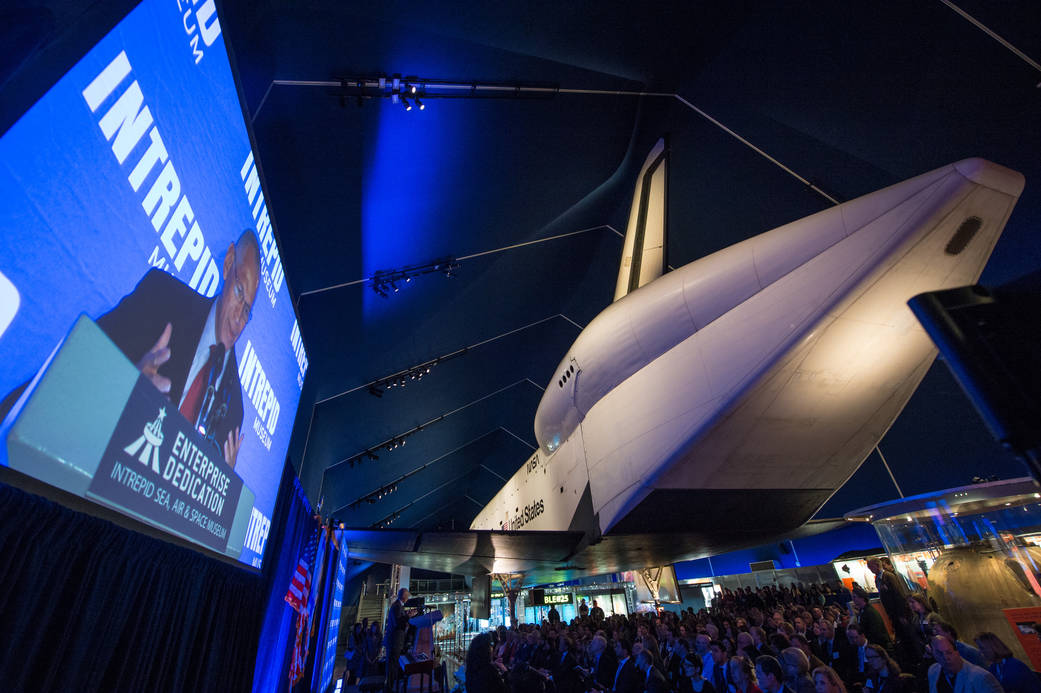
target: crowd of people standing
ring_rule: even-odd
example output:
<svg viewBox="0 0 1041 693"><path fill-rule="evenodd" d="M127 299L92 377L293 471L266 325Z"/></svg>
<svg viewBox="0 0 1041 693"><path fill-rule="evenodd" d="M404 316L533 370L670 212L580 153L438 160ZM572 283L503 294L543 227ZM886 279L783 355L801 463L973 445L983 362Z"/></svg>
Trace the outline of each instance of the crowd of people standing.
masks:
<svg viewBox="0 0 1041 693"><path fill-rule="evenodd" d="M869 562L880 604L872 604L868 591L855 585L851 591L842 584L772 586L724 590L707 609L605 616L599 608L564 624L557 619L479 634L471 642L465 666L466 693L584 693L595 691L618 693L1019 693L1041 693L1041 681L1027 665L1014 658L1005 643L994 633L977 633L974 646L966 642L923 593L911 591L893 569L877 559Z"/></svg>

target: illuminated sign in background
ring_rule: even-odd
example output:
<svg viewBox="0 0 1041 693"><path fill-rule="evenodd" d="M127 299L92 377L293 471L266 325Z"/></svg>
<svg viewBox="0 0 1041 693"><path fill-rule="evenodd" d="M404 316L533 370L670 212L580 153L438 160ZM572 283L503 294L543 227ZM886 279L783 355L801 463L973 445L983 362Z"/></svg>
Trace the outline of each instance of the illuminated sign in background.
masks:
<svg viewBox="0 0 1041 693"><path fill-rule="evenodd" d="M250 565L260 566L307 364L278 249L213 0L196 3L144 0L85 56L0 139L0 356L0 397L11 392L35 375L81 313L96 319L128 295L151 267L162 269L208 298L219 292L225 253L245 229L253 229L259 242L261 273L250 321L234 346L243 390L242 444L234 471L256 497L240 560Z"/></svg>
<svg viewBox="0 0 1041 693"><path fill-rule="evenodd" d="M528 606L542 606L572 604L573 596L571 593L553 594L546 594L544 589L531 589L529 593L530 600Z"/></svg>

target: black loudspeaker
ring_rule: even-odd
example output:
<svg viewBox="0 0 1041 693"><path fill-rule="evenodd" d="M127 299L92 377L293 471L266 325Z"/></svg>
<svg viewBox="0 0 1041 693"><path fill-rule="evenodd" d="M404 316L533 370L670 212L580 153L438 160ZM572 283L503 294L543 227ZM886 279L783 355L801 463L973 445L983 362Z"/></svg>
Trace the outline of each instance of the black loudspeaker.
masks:
<svg viewBox="0 0 1041 693"><path fill-rule="evenodd" d="M1038 345L1041 341L1041 272L1037 272L992 290L978 285L921 294L911 299L908 304L942 354L953 375L975 406L994 437L1003 445L1026 462L1036 478L1041 479L1041 369L1037 354Z"/></svg>
<svg viewBox="0 0 1041 693"><path fill-rule="evenodd" d="M471 598L470 617L478 619L490 619L491 595L491 577L487 575L473 578Z"/></svg>

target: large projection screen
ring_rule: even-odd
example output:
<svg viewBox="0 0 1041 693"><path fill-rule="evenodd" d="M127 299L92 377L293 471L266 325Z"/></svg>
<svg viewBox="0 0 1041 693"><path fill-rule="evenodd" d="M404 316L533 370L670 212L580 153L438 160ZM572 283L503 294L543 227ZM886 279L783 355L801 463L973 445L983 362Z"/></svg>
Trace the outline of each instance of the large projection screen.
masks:
<svg viewBox="0 0 1041 693"><path fill-rule="evenodd" d="M0 393L3 398L0 464L249 566L260 568L307 363L261 180L214 1L143 0L78 62L0 138Z"/></svg>

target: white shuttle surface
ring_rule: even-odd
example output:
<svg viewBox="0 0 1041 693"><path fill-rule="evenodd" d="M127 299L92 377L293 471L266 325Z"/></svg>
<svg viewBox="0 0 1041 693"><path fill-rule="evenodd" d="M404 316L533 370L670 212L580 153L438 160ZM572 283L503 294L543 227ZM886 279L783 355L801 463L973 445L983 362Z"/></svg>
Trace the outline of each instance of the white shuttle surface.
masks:
<svg viewBox="0 0 1041 693"><path fill-rule="evenodd" d="M473 540L455 565L415 559L423 542L392 557L394 561L454 571L537 571L552 563L571 576L661 565L793 535L856 470L901 412L937 353L905 302L918 293L976 282L1023 188L1021 174L981 159L966 159L761 234L665 274L667 150L661 141L649 156L637 184L614 301L584 329L560 363L538 407L534 427L540 446L473 521L471 530L491 530L491 536Z"/></svg>

